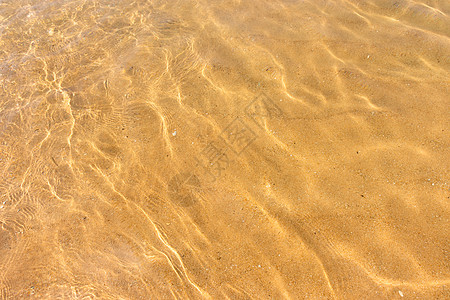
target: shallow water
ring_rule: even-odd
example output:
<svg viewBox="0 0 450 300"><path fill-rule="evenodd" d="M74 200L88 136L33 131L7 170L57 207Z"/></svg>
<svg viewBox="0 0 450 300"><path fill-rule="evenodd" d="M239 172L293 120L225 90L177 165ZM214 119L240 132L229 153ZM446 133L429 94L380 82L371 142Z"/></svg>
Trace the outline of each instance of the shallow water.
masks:
<svg viewBox="0 0 450 300"><path fill-rule="evenodd" d="M440 0L396 1L376 0L296 1L292 0L232 1L95 1L89 0L35 1L0 1L0 299L81 299L450 299L449 218L449 173L450 1Z"/></svg>

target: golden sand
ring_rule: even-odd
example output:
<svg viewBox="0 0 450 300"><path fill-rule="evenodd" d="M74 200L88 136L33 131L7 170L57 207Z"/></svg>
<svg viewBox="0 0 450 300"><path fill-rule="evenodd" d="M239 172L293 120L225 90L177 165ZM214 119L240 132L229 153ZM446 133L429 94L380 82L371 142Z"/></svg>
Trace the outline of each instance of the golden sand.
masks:
<svg viewBox="0 0 450 300"><path fill-rule="evenodd" d="M450 0L347 0L149 1L63 0L57 1L7 0L0 3L0 299L450 299L449 149L450 141Z"/></svg>

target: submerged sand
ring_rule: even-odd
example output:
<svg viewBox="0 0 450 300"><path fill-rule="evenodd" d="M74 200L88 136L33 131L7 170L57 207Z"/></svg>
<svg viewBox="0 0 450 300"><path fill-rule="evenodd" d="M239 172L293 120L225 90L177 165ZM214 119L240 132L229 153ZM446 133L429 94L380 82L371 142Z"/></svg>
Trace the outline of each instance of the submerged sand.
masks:
<svg viewBox="0 0 450 300"><path fill-rule="evenodd" d="M394 1L377 0L295 1L291 0L233 1L179 1L9 0L0 2L0 299L374 299L450 299L449 212L450 2L442 0Z"/></svg>

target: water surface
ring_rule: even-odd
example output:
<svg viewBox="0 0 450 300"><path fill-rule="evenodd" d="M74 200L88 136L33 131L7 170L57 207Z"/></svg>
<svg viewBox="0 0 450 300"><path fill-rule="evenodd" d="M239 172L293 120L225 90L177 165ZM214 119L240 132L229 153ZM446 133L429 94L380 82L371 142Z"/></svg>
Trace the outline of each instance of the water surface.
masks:
<svg viewBox="0 0 450 300"><path fill-rule="evenodd" d="M450 299L449 218L449 173L450 1L441 0L394 1L380 0L317 0L181 1L7 0L0 3L0 299Z"/></svg>

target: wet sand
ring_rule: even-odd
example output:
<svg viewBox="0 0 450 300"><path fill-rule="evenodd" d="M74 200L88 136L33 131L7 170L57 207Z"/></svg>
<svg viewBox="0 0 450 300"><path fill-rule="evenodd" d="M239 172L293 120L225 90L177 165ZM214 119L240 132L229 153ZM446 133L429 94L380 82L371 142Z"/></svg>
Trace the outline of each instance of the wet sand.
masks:
<svg viewBox="0 0 450 300"><path fill-rule="evenodd" d="M449 151L450 129L450 2L442 0L244 1L91 1L67 0L59 1L0 1L0 299L450 299Z"/></svg>

